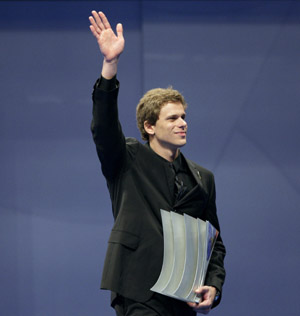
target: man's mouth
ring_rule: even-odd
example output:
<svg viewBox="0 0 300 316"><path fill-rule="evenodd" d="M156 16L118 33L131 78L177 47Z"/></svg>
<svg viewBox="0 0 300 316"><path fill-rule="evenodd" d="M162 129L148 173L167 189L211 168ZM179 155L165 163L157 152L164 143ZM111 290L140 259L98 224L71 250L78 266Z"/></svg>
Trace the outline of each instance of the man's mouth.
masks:
<svg viewBox="0 0 300 316"><path fill-rule="evenodd" d="M180 132L177 132L175 133L181 136L186 136L186 131L178 131Z"/></svg>

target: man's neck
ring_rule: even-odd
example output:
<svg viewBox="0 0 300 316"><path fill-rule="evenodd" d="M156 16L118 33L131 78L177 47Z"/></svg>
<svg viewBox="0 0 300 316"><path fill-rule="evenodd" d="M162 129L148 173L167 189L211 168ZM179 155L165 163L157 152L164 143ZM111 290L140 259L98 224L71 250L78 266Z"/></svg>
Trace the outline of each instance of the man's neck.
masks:
<svg viewBox="0 0 300 316"><path fill-rule="evenodd" d="M155 142L151 142L150 140L149 144L150 148L157 154L168 161L173 162L178 156L180 151L179 148L174 148L174 150L170 148L165 148L161 146L158 146Z"/></svg>

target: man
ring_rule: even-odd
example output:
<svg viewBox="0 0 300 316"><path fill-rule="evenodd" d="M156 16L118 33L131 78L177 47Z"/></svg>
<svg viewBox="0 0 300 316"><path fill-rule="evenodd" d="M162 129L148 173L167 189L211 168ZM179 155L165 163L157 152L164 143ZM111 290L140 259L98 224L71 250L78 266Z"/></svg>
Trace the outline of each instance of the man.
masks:
<svg viewBox="0 0 300 316"><path fill-rule="evenodd" d="M187 124L185 120L186 104L183 97L178 91L171 89L154 89L147 92L137 106L138 127L146 144L142 144L135 139L124 137L118 118L117 101L119 83L116 78L118 61L124 47L123 26L117 23L116 36L103 12L92 11L90 30L97 40L101 52L104 57L101 76L94 86L93 99L93 119L91 128L98 155L101 162L102 171L106 179L112 203L113 214L115 222L111 233L102 277L101 288L112 290L112 304L118 316L146 315L179 316L195 315L196 312L206 314L220 302L225 273L223 263L225 255L225 248L219 235L208 268L205 285L195 291L202 299L200 304L183 302L149 291L157 279L161 270L163 253L163 236L160 209L177 212L181 214L186 213L194 217L210 221L219 231L219 225L216 212L214 179L211 172L197 165L184 157L180 150L186 143Z"/></svg>

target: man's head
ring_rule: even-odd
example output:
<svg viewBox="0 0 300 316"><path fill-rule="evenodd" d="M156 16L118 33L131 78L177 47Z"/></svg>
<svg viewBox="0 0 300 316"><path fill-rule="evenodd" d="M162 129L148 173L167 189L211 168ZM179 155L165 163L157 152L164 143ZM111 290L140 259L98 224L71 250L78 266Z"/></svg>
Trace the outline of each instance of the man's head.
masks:
<svg viewBox="0 0 300 316"><path fill-rule="evenodd" d="M187 106L183 96L176 90L171 87L165 89L159 88L153 89L148 91L140 100L136 110L137 124L141 134L143 140L149 141L149 134L145 128L145 121L148 125L152 125L154 126L159 118L160 113L163 106L169 103L178 103L182 104L184 110Z"/></svg>

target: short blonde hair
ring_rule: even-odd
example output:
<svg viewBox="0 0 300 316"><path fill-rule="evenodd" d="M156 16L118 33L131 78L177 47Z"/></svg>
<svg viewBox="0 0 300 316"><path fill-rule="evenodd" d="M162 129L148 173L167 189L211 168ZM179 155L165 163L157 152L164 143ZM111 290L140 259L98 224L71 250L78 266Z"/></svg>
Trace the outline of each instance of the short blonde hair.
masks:
<svg viewBox="0 0 300 316"><path fill-rule="evenodd" d="M158 120L161 109L164 105L170 102L174 102L175 103L180 102L186 110L187 104L183 96L180 92L170 87L167 88L160 88L152 89L145 93L143 97L140 100L138 104L136 109L136 113L137 125L140 131L143 140L148 141L149 139L149 134L145 131L144 126L144 122L147 121L151 125L155 125L156 121Z"/></svg>

